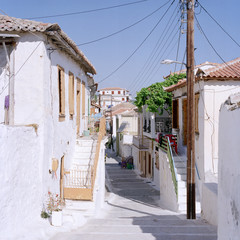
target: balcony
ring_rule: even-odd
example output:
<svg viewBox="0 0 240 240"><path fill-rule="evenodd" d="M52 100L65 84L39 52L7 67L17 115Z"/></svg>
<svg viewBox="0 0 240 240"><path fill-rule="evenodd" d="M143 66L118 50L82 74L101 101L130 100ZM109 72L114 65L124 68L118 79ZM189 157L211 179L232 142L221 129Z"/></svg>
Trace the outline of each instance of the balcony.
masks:
<svg viewBox="0 0 240 240"><path fill-rule="evenodd" d="M147 151L149 149L150 145L151 142L149 138L143 136L143 138L140 136L133 136L133 145L139 149L141 152L141 150L143 151Z"/></svg>

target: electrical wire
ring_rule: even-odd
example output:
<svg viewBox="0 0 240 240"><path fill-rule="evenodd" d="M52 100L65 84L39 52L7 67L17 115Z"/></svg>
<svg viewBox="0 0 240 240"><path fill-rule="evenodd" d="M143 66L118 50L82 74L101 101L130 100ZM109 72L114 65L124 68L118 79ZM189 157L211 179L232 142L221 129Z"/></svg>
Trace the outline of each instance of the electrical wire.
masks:
<svg viewBox="0 0 240 240"><path fill-rule="evenodd" d="M159 62L163 57L165 53L170 46L175 37L178 32L178 29L177 32L173 35L172 39L171 38L171 37L174 32L174 31L180 20L180 18L179 18L176 24L172 30L169 35L165 34L163 39L161 39L166 41L164 42L162 41L163 44L160 51L156 51L157 55L155 56L156 57L151 59L152 62L148 70L141 76L137 79L136 83L138 83L138 85L142 84L144 80L145 85L146 84L146 80L150 78L152 74L155 76L156 73L159 69L153 73L154 70L159 64ZM135 89L136 89L136 84L134 85ZM167 29L170 30L170 28ZM169 40L170 39L171 39L171 41ZM162 54L161 56L159 55ZM168 42L168 46L167 44ZM162 52L163 50L163 54Z"/></svg>
<svg viewBox="0 0 240 240"><path fill-rule="evenodd" d="M154 72L152 71L150 75L145 79L144 78L145 82L145 86L148 86L149 85L151 80L157 73L162 66L163 65L161 65L158 63L157 63L154 68L155 68L158 66L156 65L160 65L158 67ZM173 37L169 42L168 46L165 48L163 53L160 58L161 59L162 59L164 55L169 48L173 42L175 38L176 34L177 36L178 30L175 35ZM171 53L174 49L175 48L171 48L169 52L166 55L172 54ZM139 87L135 89L139 90L141 88L143 87L141 85L140 88ZM174 44L175 46L175 43Z"/></svg>
<svg viewBox="0 0 240 240"><path fill-rule="evenodd" d="M172 1L172 2L167 9L163 15L149 33L140 44L132 53L126 60L122 63L112 72L100 81L97 83L100 83L106 80L114 74L130 60L133 55L134 57L134 55L141 47L146 41L154 31L160 23L171 7L175 1L175 0ZM168 3L163 4L165 5Z"/></svg>
<svg viewBox="0 0 240 240"><path fill-rule="evenodd" d="M26 18L28 19L40 19L47 18L62 17L75 15L89 13L100 11L112 9L122 7L136 4L148 1L150 0L142 0L140 1L132 2L118 5L107 7L100 8L96 9L87 10L83 11L68 13L59 14L53 15L43 16L31 17Z"/></svg>
<svg viewBox="0 0 240 240"><path fill-rule="evenodd" d="M157 52L161 45L166 35L170 29L175 19L173 18L175 13L178 7L178 5L173 12L164 29L157 42L151 52L144 64L141 68L137 75L134 79L130 84L128 88L131 89L136 84L136 80L138 80L138 79L143 72L148 68L153 58L157 53ZM180 12L178 11L176 15ZM170 26L170 27L167 26L171 25ZM172 20L173 19L173 22ZM165 33L166 31L166 34Z"/></svg>
<svg viewBox="0 0 240 240"><path fill-rule="evenodd" d="M200 31L204 36L207 41L211 47L218 56L226 66L227 66L234 72L238 75L240 76L240 73L236 71L225 61L217 51L212 44L203 30L195 14L195 20L196 18L197 25Z"/></svg>
<svg viewBox="0 0 240 240"><path fill-rule="evenodd" d="M17 75L28 61L30 59L34 52L35 52L42 42L39 42L38 44L30 54L24 62L19 68L16 73L10 76L9 79L8 83L6 85L2 90L0 93L0 97L8 86L9 86L10 82L10 81L13 76L16 77Z"/></svg>
<svg viewBox="0 0 240 240"><path fill-rule="evenodd" d="M203 7L201 3L198 2L198 3L201 7L208 15L219 27L223 30L234 43L239 47L240 47L240 45L226 30L219 24L221 23L218 23L216 19Z"/></svg>
<svg viewBox="0 0 240 240"><path fill-rule="evenodd" d="M141 76L140 75L140 79L137 79L136 84L137 82L137 85L135 84L134 88L137 89L140 87L138 86L142 86L144 80L144 84L147 85L149 82L149 80L152 76L153 74L155 77L156 72L160 69L158 68L157 67L157 71L154 72L154 68L155 70L158 65L161 67L161 65L159 65L160 60L161 60L168 49L172 43L175 37L178 32L178 29L177 31L173 36L172 35L174 31L175 30L175 26L168 36L166 34L166 40L161 49L153 60L153 61L149 69ZM171 40L169 40L170 38L171 38ZM163 50L163 54L162 52ZM161 53L161 57L160 55Z"/></svg>
<svg viewBox="0 0 240 240"><path fill-rule="evenodd" d="M1 9L0 10L1 12L8 17L14 22L23 27L25 27L25 26L21 24L22 23L16 21L13 17L9 16L6 12ZM34 33L30 31L29 32L29 33L43 41L45 41L45 39Z"/></svg>
<svg viewBox="0 0 240 240"><path fill-rule="evenodd" d="M77 46L81 46L93 43L106 39L122 32L136 25L153 15L154 13L158 12L161 8L165 6L166 5L163 5L161 6L146 16L134 23L126 27L115 32L100 38L90 41L83 43L77 44ZM169 0L166 4L170 2L172 0Z"/></svg>
<svg viewBox="0 0 240 240"><path fill-rule="evenodd" d="M179 50L181 37L181 34L182 22L179 29L179 32L178 44L177 48L176 61L178 61ZM177 63L175 63L174 72L176 72Z"/></svg>

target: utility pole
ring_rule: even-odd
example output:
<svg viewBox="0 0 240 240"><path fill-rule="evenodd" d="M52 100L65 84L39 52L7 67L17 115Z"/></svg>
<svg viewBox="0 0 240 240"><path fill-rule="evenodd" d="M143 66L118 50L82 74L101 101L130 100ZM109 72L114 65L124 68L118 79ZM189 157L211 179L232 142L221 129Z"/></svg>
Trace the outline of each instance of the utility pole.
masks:
<svg viewBox="0 0 240 240"><path fill-rule="evenodd" d="M187 175L187 219L196 219L195 198L195 98L194 85L195 81L194 70L194 6L195 0L187 0L187 59L187 117Z"/></svg>

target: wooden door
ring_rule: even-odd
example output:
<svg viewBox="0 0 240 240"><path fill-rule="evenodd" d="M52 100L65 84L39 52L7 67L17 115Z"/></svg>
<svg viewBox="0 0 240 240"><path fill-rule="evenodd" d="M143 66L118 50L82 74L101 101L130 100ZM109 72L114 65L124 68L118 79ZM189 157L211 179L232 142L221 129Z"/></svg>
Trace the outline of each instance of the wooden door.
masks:
<svg viewBox="0 0 240 240"><path fill-rule="evenodd" d="M80 79L77 79L77 94L76 92L77 107L76 105L77 111L76 121L77 129L77 135L79 135L80 127L80 108L81 92L81 83Z"/></svg>
<svg viewBox="0 0 240 240"><path fill-rule="evenodd" d="M183 104L182 108L183 116L183 144L186 145L187 143L187 99L183 99L182 106Z"/></svg>

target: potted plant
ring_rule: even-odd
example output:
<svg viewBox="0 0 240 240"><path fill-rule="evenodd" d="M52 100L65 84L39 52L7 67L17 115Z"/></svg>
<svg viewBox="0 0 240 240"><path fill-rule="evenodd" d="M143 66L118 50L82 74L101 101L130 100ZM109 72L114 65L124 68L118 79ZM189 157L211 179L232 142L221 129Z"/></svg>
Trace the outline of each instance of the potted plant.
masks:
<svg viewBox="0 0 240 240"><path fill-rule="evenodd" d="M52 219L52 225L55 226L61 226L62 224L62 209L65 204L64 199L63 199L58 195L60 194L54 194L50 192L48 192L47 210L48 210L51 215Z"/></svg>

